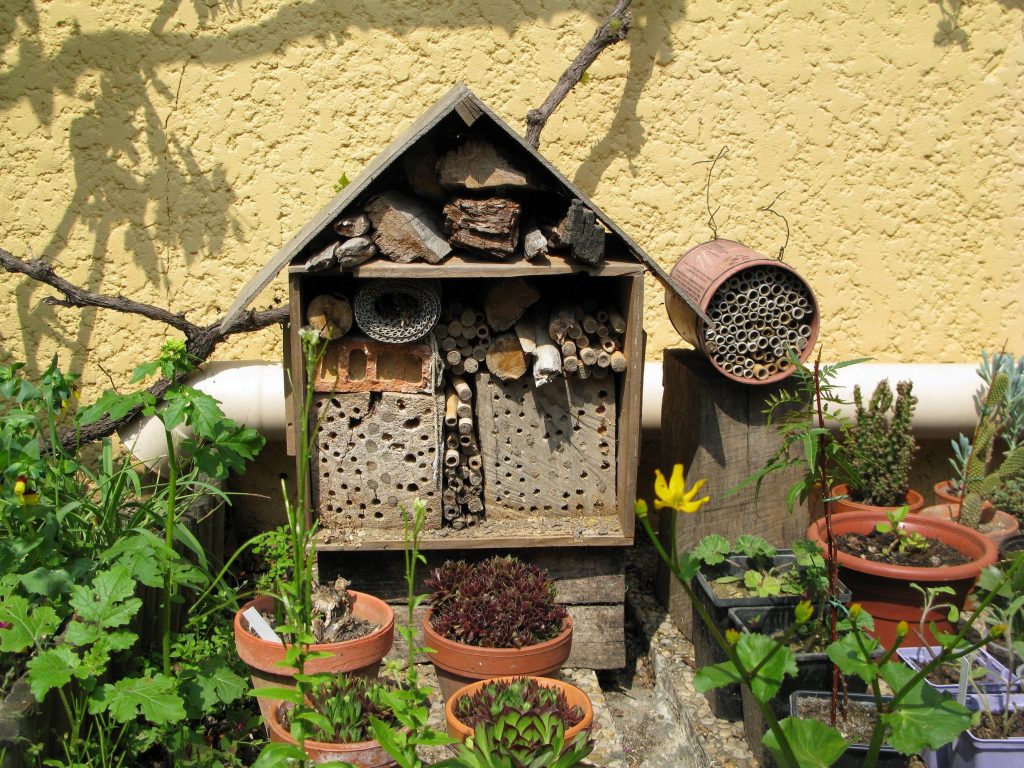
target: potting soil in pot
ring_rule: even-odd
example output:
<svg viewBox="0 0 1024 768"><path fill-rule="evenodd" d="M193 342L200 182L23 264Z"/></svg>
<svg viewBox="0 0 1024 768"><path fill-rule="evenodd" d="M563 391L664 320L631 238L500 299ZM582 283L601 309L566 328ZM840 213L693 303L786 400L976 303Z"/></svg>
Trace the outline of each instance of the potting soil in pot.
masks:
<svg viewBox="0 0 1024 768"><path fill-rule="evenodd" d="M980 724L971 728L971 732L979 739L993 739L1016 738L1024 737L1024 709L1016 709L1008 713L996 712L982 712Z"/></svg>
<svg viewBox="0 0 1024 768"><path fill-rule="evenodd" d="M926 547L920 549L914 548L902 552L894 543L893 534L873 531L868 534L842 534L836 538L837 546L842 550L854 556L869 560L893 565L915 567L935 567L960 565L968 563L970 559L957 550L938 540L928 538Z"/></svg>
<svg viewBox="0 0 1024 768"><path fill-rule="evenodd" d="M850 700L846 709L844 718L843 697L840 693L835 727L847 742L852 744L869 742L877 717L877 712L873 704ZM831 704L829 698L798 698L798 711L797 716L829 724Z"/></svg>

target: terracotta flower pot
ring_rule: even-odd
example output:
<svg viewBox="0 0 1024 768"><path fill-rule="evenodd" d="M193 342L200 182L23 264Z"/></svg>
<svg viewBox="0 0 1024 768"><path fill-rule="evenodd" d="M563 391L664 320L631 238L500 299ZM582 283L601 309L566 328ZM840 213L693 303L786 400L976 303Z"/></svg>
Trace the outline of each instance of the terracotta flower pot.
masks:
<svg viewBox="0 0 1024 768"><path fill-rule="evenodd" d="M850 498L832 502L832 514L841 514L852 511L865 512L885 511L897 508L898 507L886 507L870 505L854 501ZM925 500L919 492L912 489L907 492L906 500L910 513L918 513L925 505ZM840 484L832 487L832 497L849 494L849 487L845 484Z"/></svg>
<svg viewBox="0 0 1024 768"><path fill-rule="evenodd" d="M960 494L950 490L950 481L946 480L938 482L933 487L934 494L936 498L936 505L949 504L959 507L961 503L961 499ZM982 506L981 515L981 520L982 524L991 523L996 516L997 511L990 501L985 501Z"/></svg>
<svg viewBox="0 0 1024 768"><path fill-rule="evenodd" d="M922 595L909 586L912 581L924 588L946 586L954 589L954 594L943 599L961 608L981 569L996 562L997 548L990 539L974 530L953 522L915 516L906 518L903 525L907 530L944 542L969 558L968 564L932 568L900 566L870 561L837 549L839 577L852 591L852 603L859 603L874 617L875 629L874 634L887 648L894 642L897 624L905 620L915 629L922 619ZM832 530L835 537L845 534L869 534L879 522L887 520L885 512L851 512L832 516ZM952 626L943 611L934 610L926 617L926 628L924 641L912 630L902 645L915 646L935 642L927 628L927 622L934 621L941 632L952 632ZM825 520L818 520L809 527L806 535L826 550Z"/></svg>
<svg viewBox="0 0 1024 768"><path fill-rule="evenodd" d="M330 653L329 657L311 660L306 665L306 673L333 672L346 672L371 677L376 675L381 661L392 647L394 638L394 613L391 607L378 598L356 591L349 591L353 601L352 611L355 616L379 625L378 629L366 636L337 643L310 645L310 651ZM274 597L261 596L244 605L234 616L234 634L238 655L251 669L253 686L257 688L268 686L293 686L292 677L298 670L283 664L288 645L261 639L250 632L243 612L253 606L259 611L269 613L274 610ZM270 700L259 699L260 707L265 721L269 722Z"/></svg>
<svg viewBox="0 0 1024 768"><path fill-rule="evenodd" d="M982 522L984 528L981 532L995 543L997 547L1003 540L1019 531L1019 522L1015 516L1000 510L990 509L987 518L983 513ZM945 503L930 506L923 509L919 514L931 518L959 522L960 512L960 504Z"/></svg>
<svg viewBox="0 0 1024 768"><path fill-rule="evenodd" d="M436 669L439 684L445 702L459 688L474 681L506 676L535 676L548 677L556 674L568 657L571 649L573 627L571 617L567 616L563 621L561 633L552 639L541 643L520 648L494 648L466 645L452 641L435 632L430 623L432 611L425 616L423 623L424 645L434 650L429 656Z"/></svg>
<svg viewBox="0 0 1024 768"><path fill-rule="evenodd" d="M530 675L529 677L536 679L539 684L549 688L556 688L564 693L569 706L579 706L583 711L583 719L576 725L566 730L564 740L567 745L581 732L590 729L593 724L593 709L591 701L585 692L572 684L552 678ZM488 681L493 683L494 679L483 679L462 686L454 690L451 696L447 698L445 705L445 714L448 732L453 737L463 741L473 734L473 729L458 719L454 713L455 703L464 696L476 694ZM508 682L521 675L496 678L499 680Z"/></svg>
<svg viewBox="0 0 1024 768"><path fill-rule="evenodd" d="M305 740L303 748L310 761L317 764L334 761L343 761L362 768L382 768L398 764L388 754L378 741L370 740L345 744ZM265 720L271 742L298 744L281 722L281 711L285 705L281 702L274 702Z"/></svg>

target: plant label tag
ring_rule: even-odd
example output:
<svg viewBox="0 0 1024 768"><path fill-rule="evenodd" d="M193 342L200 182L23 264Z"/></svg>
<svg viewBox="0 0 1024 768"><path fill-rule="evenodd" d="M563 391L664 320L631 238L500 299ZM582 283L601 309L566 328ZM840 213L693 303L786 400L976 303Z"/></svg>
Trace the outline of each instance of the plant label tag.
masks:
<svg viewBox="0 0 1024 768"><path fill-rule="evenodd" d="M281 639L261 614L257 611L255 607L251 607L242 613L248 622L250 628L262 639L280 643Z"/></svg>

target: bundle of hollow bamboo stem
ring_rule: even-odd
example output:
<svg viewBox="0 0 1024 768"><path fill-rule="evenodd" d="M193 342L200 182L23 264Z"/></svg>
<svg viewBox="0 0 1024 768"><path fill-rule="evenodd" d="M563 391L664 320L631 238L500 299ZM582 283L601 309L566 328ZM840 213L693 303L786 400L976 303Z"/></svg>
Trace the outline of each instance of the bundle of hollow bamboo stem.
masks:
<svg viewBox="0 0 1024 768"><path fill-rule="evenodd" d="M561 368L566 376L574 375L582 379L604 377L612 373L625 372L628 363L624 348L625 320L615 308L604 308L591 296L575 302L563 302L551 310L546 333L556 345L561 357Z"/></svg>
<svg viewBox="0 0 1024 768"><path fill-rule="evenodd" d="M458 530L483 520L483 482L482 459L477 441L472 403L473 393L469 383L460 375L451 375L445 398L445 436L443 462L442 518L444 524Z"/></svg>

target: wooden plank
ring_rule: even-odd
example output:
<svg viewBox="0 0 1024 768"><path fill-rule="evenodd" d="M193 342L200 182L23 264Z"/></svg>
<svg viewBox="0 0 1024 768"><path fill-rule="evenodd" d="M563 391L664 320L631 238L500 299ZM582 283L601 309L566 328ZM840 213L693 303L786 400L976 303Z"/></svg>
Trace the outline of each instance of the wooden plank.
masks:
<svg viewBox="0 0 1024 768"><path fill-rule="evenodd" d="M427 536L421 540L421 547L424 551L437 550L475 550L496 548L515 549L536 547L567 548L613 548L633 545L633 536L625 537L618 525L618 521L609 519L607 523L607 534L588 533L576 535L569 533L554 534L544 530L537 530L531 535L511 535L465 534L473 529L451 532L447 537ZM363 531L349 536L340 536L328 531L322 531L318 534L316 548L318 552L391 551L402 551L404 544L398 536Z"/></svg>
<svg viewBox="0 0 1024 768"><path fill-rule="evenodd" d="M618 494L617 501L620 524L626 537L633 538L635 523L634 505L636 498L637 479L636 474L639 465L640 425L642 406L644 361L643 300L643 276L637 276L625 282L620 293L619 304L627 321L627 329L623 338L624 348L627 359L627 369L625 376L621 377L620 396L618 456Z"/></svg>
<svg viewBox="0 0 1024 768"><path fill-rule="evenodd" d="M624 605L620 603L604 605L568 605L574 623L571 653L564 666L571 668L594 669L619 669L626 666L626 657L624 623ZM403 660L406 655L405 643L397 631L394 646L386 658L390 660ZM422 622L428 608L422 605L414 614L414 625L422 642ZM406 622L405 603L397 603L392 605L396 613L396 624ZM419 660L425 663L426 657Z"/></svg>
<svg viewBox="0 0 1024 768"><path fill-rule="evenodd" d="M767 425L763 412L766 398L787 385L749 386L730 381L714 370L702 354L692 350L667 350L664 359L664 393L662 411L662 455L666 471L676 462L684 463L688 480L707 479L705 490L712 499L698 514L686 517L685 524L677 526L676 544L680 552L693 547L706 535L717 532L732 541L742 534L760 535L781 548L806 535L807 517L801 508L789 514L785 503L785 491L799 476L798 468L776 473L765 480L756 501L752 486L726 499L724 494L752 472L762 467L780 443L774 427ZM658 577L658 591L677 625L689 637L691 625L691 609L684 592L663 568ZM662 525L660 535L667 545L667 525Z"/></svg>
<svg viewBox="0 0 1024 768"><path fill-rule="evenodd" d="M516 556L547 570L550 577L555 580L558 601L565 604L620 603L625 600L624 550L620 548L602 549L596 551L535 549L515 551ZM387 602L404 602L407 596L404 574L404 559L401 553L358 552L341 554L321 551L317 560L321 581L330 582L340 575L351 581L354 589L371 593ZM421 565L417 572L417 593L427 593L424 582L431 570L449 559L463 559L473 562L508 552L491 550L467 553L457 550L427 553L427 565Z"/></svg>
<svg viewBox="0 0 1024 768"><path fill-rule="evenodd" d="M349 273L358 278L485 278L561 275L566 274L584 274L600 277L615 277L629 275L643 274L643 267L633 261L621 258L609 259L596 267L572 260L564 253L553 253L528 260L520 253L505 261L486 260L461 251L455 251L437 266L421 262L400 264L384 260L374 260L358 266ZM288 268L289 274L309 274L304 265L298 264ZM318 276L336 274L331 271L316 273Z"/></svg>

